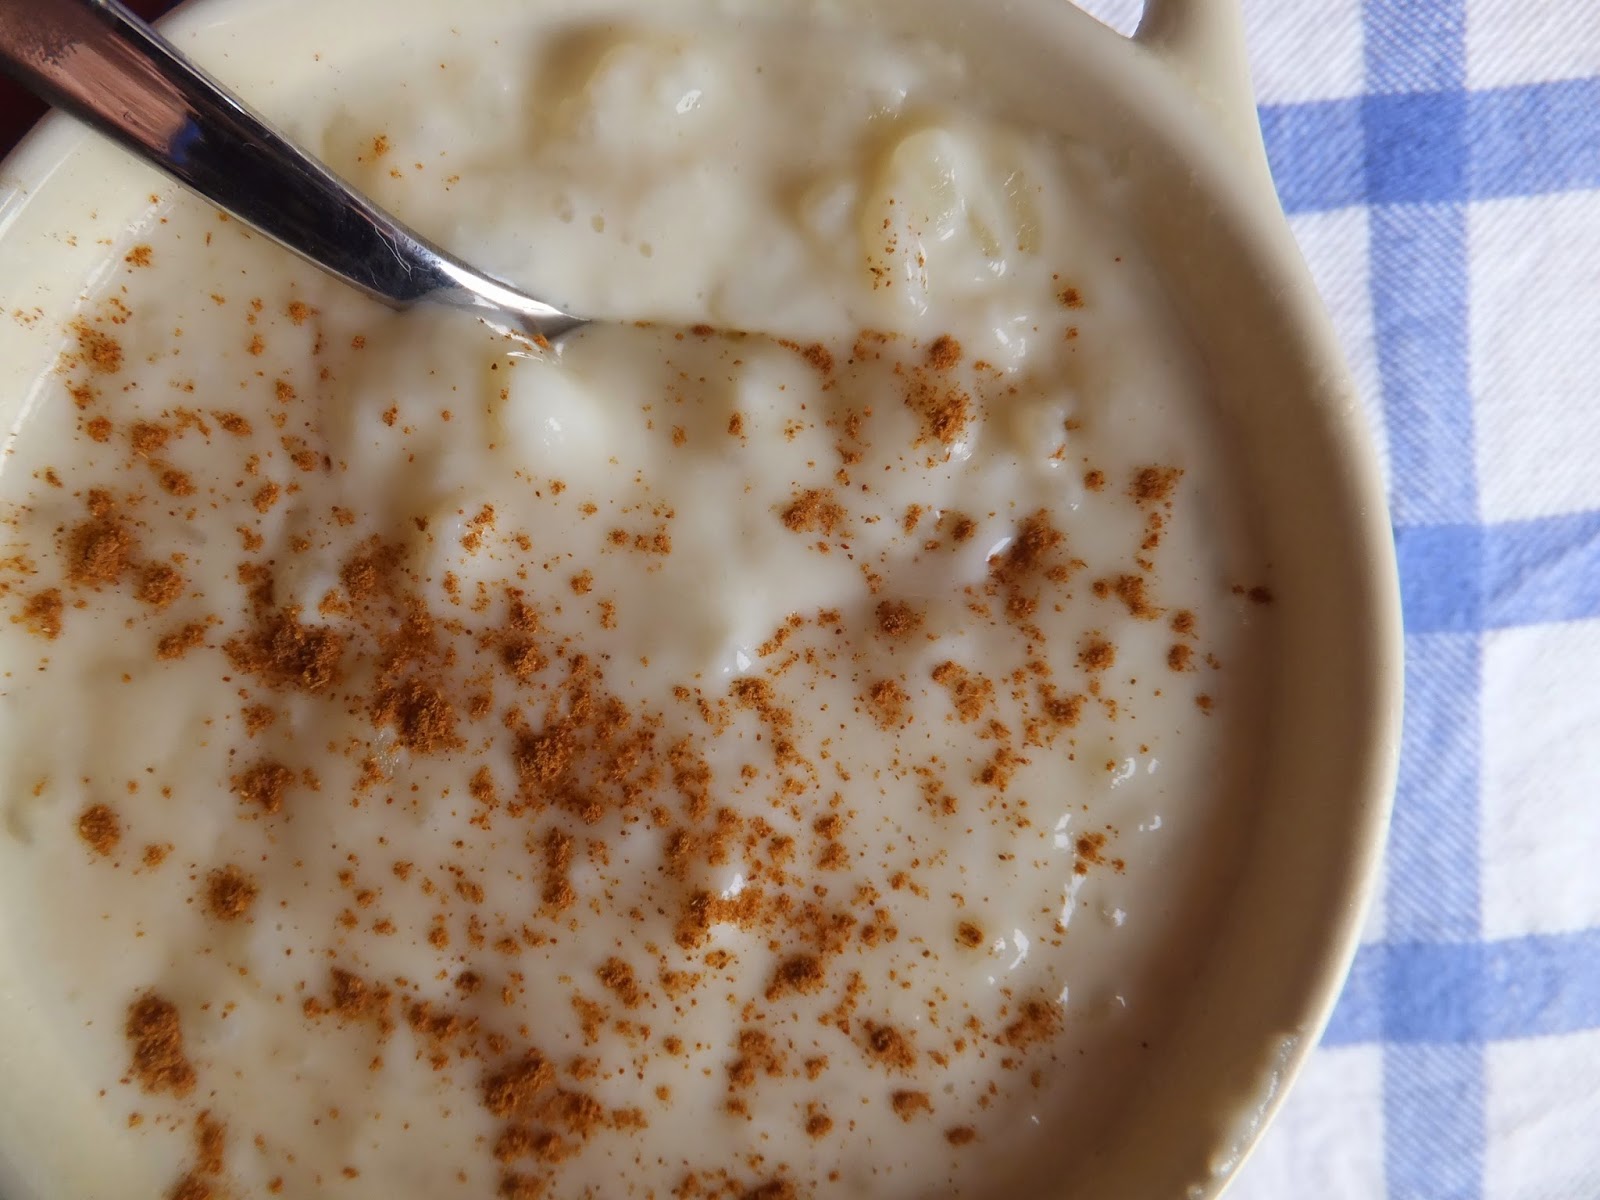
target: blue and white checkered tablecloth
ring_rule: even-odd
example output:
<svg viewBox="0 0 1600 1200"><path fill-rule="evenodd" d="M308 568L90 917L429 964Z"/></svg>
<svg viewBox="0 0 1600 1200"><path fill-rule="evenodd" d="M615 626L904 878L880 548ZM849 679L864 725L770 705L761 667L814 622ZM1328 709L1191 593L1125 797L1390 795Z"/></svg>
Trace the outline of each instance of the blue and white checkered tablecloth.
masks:
<svg viewBox="0 0 1600 1200"><path fill-rule="evenodd" d="M1269 156L1284 204L1338 326L1383 452L1399 554L1407 635L1407 711L1398 797L1383 883L1350 979L1319 1050L1230 1198L1263 1200L1600 1200L1600 0L1245 0L1253 66Z"/></svg>

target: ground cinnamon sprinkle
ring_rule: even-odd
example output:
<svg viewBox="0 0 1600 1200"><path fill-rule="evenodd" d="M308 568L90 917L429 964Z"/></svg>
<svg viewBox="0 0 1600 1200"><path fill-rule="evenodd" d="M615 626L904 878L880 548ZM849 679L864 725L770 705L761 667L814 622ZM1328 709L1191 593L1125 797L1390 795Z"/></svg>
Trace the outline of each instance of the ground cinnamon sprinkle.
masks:
<svg viewBox="0 0 1600 1200"><path fill-rule="evenodd" d="M64 602L60 590L52 588L37 592L27 600L19 617L15 618L32 634L50 640L56 639L61 633Z"/></svg>
<svg viewBox="0 0 1600 1200"><path fill-rule="evenodd" d="M910 699L909 695L901 685L892 680L879 680L871 685L868 692L868 700L875 719L882 728L892 728L901 724L905 716L906 707Z"/></svg>
<svg viewBox="0 0 1600 1200"><path fill-rule="evenodd" d="M191 650L204 644L206 625L196 622L186 624L178 629L161 637L157 643L156 656L157 660L166 661L182 658Z"/></svg>
<svg viewBox="0 0 1600 1200"><path fill-rule="evenodd" d="M208 1109L197 1117L195 1132L195 1165L181 1177L168 1194L168 1200L216 1200L218 1194L212 1182L223 1173L225 1165L226 1126L213 1119Z"/></svg>
<svg viewBox="0 0 1600 1200"><path fill-rule="evenodd" d="M159 472L158 481L163 491L176 497L186 497L194 494L197 490L191 479L187 473L176 468L169 467Z"/></svg>
<svg viewBox="0 0 1600 1200"><path fill-rule="evenodd" d="M469 780L469 792L476 801L489 810L499 806L499 793L492 774L487 766L480 766Z"/></svg>
<svg viewBox="0 0 1600 1200"><path fill-rule="evenodd" d="M632 969L627 963L615 956L607 959L597 971L597 975L602 985L612 992L626 1008L635 1008L640 1004L643 996Z"/></svg>
<svg viewBox="0 0 1600 1200"><path fill-rule="evenodd" d="M565 910L575 904L576 896L568 877L572 854L573 838L562 830L552 828L547 832L543 841L543 850L546 880L542 898L546 905L557 911Z"/></svg>
<svg viewBox="0 0 1600 1200"><path fill-rule="evenodd" d="M969 921L964 921L958 925L956 939L959 944L969 949L974 949L984 944L985 938L983 930L975 924Z"/></svg>
<svg viewBox="0 0 1600 1200"><path fill-rule="evenodd" d="M929 346L927 357L929 365L940 371L947 371L959 364L962 358L962 348L960 342L948 335L941 335Z"/></svg>
<svg viewBox="0 0 1600 1200"><path fill-rule="evenodd" d="M905 372L904 404L920 417L922 426L921 441L933 441L948 447L962 439L974 414L974 402L967 391L943 378L959 359L960 346L952 341L940 350L941 358L948 366L913 367ZM952 346L955 358L950 360Z"/></svg>
<svg viewBox="0 0 1600 1200"><path fill-rule="evenodd" d="M994 751L989 760L978 772L976 776L977 781L1001 792L1005 792L1020 766L1025 765L1027 761L1019 755L1008 745L1001 745Z"/></svg>
<svg viewBox="0 0 1600 1200"><path fill-rule="evenodd" d="M728 1066L729 1090L735 1091L750 1088L762 1074L772 1077L780 1076L785 1070L786 1058L769 1034L760 1029L748 1027L739 1030L736 1041L738 1056Z"/></svg>
<svg viewBox="0 0 1600 1200"><path fill-rule="evenodd" d="M275 723L277 715L268 705L246 705L241 711L241 716L247 735L253 736Z"/></svg>
<svg viewBox="0 0 1600 1200"><path fill-rule="evenodd" d="M833 492L823 489L809 489L797 494L780 515L785 527L794 532L819 532L830 536L844 522L845 510L835 499Z"/></svg>
<svg viewBox="0 0 1600 1200"><path fill-rule="evenodd" d="M354 602L366 600L388 586L389 578L398 565L398 553L391 547L369 542L363 550L349 557L340 567L340 580L350 600Z"/></svg>
<svg viewBox="0 0 1600 1200"><path fill-rule="evenodd" d="M821 343L813 343L803 348L801 352L802 356L807 362L824 375L831 373L834 365L832 353Z"/></svg>
<svg viewBox="0 0 1600 1200"><path fill-rule="evenodd" d="M173 567L163 564L149 564L142 569L135 597L141 602L158 609L165 608L182 595L185 585L184 577Z"/></svg>
<svg viewBox="0 0 1600 1200"><path fill-rule="evenodd" d="M815 1140L827 1135L832 1129L834 1125L832 1118L822 1111L814 1108L808 1114L804 1126L806 1133Z"/></svg>
<svg viewBox="0 0 1600 1200"><path fill-rule="evenodd" d="M206 905L211 916L220 921L229 922L240 919L247 915L260 891L251 876L236 866L231 865L213 870L207 874L205 893Z"/></svg>
<svg viewBox="0 0 1600 1200"><path fill-rule="evenodd" d="M999 1039L1003 1044L1019 1050L1052 1038L1060 1031L1062 1019L1059 1007L1045 999L1030 999L1022 1004L1016 1018L1007 1025Z"/></svg>
<svg viewBox="0 0 1600 1200"><path fill-rule="evenodd" d="M604 1006L576 993L571 993L570 1000L572 1009L577 1014L581 1031L585 1045L593 1045L597 1043L610 1013Z"/></svg>
<svg viewBox="0 0 1600 1200"><path fill-rule="evenodd" d="M241 437L251 435L252 427L248 419L236 413L220 411L215 411L211 414L225 433Z"/></svg>
<svg viewBox="0 0 1600 1200"><path fill-rule="evenodd" d="M144 421L133 423L129 430L129 440L134 453L143 458L150 458L160 452L167 444L171 437L171 430L157 423Z"/></svg>
<svg viewBox="0 0 1600 1200"><path fill-rule="evenodd" d="M1040 689L1042 707L1045 718L1053 725L1062 728L1074 727L1079 723L1086 697L1076 694L1061 696L1051 687L1042 685Z"/></svg>
<svg viewBox="0 0 1600 1200"><path fill-rule="evenodd" d="M288 788L294 781L294 773L280 763L272 761L264 761L256 764L232 779L232 786L235 793L244 804L258 806L265 814L274 814L281 810L283 799Z"/></svg>
<svg viewBox="0 0 1600 1200"><path fill-rule="evenodd" d="M217 1200L217 1194L210 1181L195 1172L190 1172L183 1176L168 1194L167 1200Z"/></svg>
<svg viewBox="0 0 1600 1200"><path fill-rule="evenodd" d="M933 680L947 690L961 723L970 723L979 719L992 701L994 694L994 683L986 677L973 674L952 661L947 661L935 667L932 673Z"/></svg>
<svg viewBox="0 0 1600 1200"><path fill-rule="evenodd" d="M898 1117L905 1122L910 1122L920 1114L932 1114L933 1104L928 1094L922 1091L898 1090L891 1095L891 1106Z"/></svg>
<svg viewBox="0 0 1600 1200"><path fill-rule="evenodd" d="M971 1126L959 1126L947 1129L945 1133L946 1140L953 1146L965 1146L976 1140L977 1136L976 1132Z"/></svg>
<svg viewBox="0 0 1600 1200"><path fill-rule="evenodd" d="M924 616L905 601L883 600L877 605L875 611L876 624L880 632L889 637L898 639L909 636L921 628L924 622Z"/></svg>
<svg viewBox="0 0 1600 1200"><path fill-rule="evenodd" d="M101 803L88 806L79 816L77 826L79 836L99 855L108 856L116 849L121 837L121 823L115 811L106 804Z"/></svg>
<svg viewBox="0 0 1600 1200"><path fill-rule="evenodd" d="M963 514L955 513L949 515L951 519L951 537L957 543L965 543L975 536L978 528L977 522L970 517Z"/></svg>
<svg viewBox="0 0 1600 1200"><path fill-rule="evenodd" d="M1146 581L1142 576L1127 574L1123 574L1111 583L1111 589L1126 606L1130 614L1140 620L1154 620L1162 615L1163 610L1150 603L1146 593Z"/></svg>
<svg viewBox="0 0 1600 1200"><path fill-rule="evenodd" d="M456 710L447 692L436 684L413 678L398 685L380 690L374 699L371 710L373 722L379 728L394 727L398 744L417 755L435 755L459 748L465 743L456 733L458 718Z"/></svg>
<svg viewBox="0 0 1600 1200"><path fill-rule="evenodd" d="M486 534L496 526L496 514L493 506L485 504L474 517L467 522L466 531L460 539L461 546L468 551L476 551L482 546Z"/></svg>
<svg viewBox="0 0 1600 1200"><path fill-rule="evenodd" d="M870 1060L894 1072L909 1072L916 1066L917 1054L913 1043L905 1033L891 1026L881 1025L869 1021L864 1024L865 1049Z"/></svg>
<svg viewBox="0 0 1600 1200"><path fill-rule="evenodd" d="M1168 668L1176 672L1183 672L1191 669L1192 649L1187 644L1176 643L1169 648L1167 659Z"/></svg>
<svg viewBox="0 0 1600 1200"><path fill-rule="evenodd" d="M1046 511L1041 509L1027 517L1019 524L1016 536L1005 550L990 561L990 576L993 583L1006 592L1006 613L1014 620L1024 620L1032 616L1039 603L1038 584L1044 582L1065 583L1076 563L1061 560L1057 552L1065 543L1065 537L1052 524Z"/></svg>
<svg viewBox="0 0 1600 1200"><path fill-rule="evenodd" d="M225 1166L226 1126L213 1118L209 1110L201 1113L196 1119L195 1140L196 1172L208 1176L217 1176L222 1174Z"/></svg>
<svg viewBox="0 0 1600 1200"><path fill-rule="evenodd" d="M75 584L88 587L117 584L131 565L136 549L134 538L120 519L110 514L108 499L105 511L76 526L71 532L68 542L68 579Z"/></svg>
<svg viewBox="0 0 1600 1200"><path fill-rule="evenodd" d="M555 1070L537 1050L528 1049L521 1059L488 1076L482 1083L482 1104L493 1116L503 1119L532 1116L538 1096L555 1082Z"/></svg>
<svg viewBox="0 0 1600 1200"><path fill-rule="evenodd" d="M192 1092L196 1082L196 1073L186 1057L180 1018L176 1006L152 990L140 996L129 1006L124 1034L131 1045L132 1054L131 1073L145 1093L168 1092L181 1098Z"/></svg>
<svg viewBox="0 0 1600 1200"><path fill-rule="evenodd" d="M1064 543L1065 538L1051 523L1047 512L1042 508L1023 520L1012 543L996 561L993 573L1004 582L1011 582L1030 572L1038 570L1052 551Z"/></svg>
<svg viewBox="0 0 1600 1200"><path fill-rule="evenodd" d="M370 1024L375 1026L381 1036L386 1036L393 1030L395 1023L392 1013L394 995L388 987L371 983L352 972L335 966L330 970L329 999L325 1002L315 998L306 999L303 1006L307 1016L316 1017L330 1014L347 1024Z"/></svg>
<svg viewBox="0 0 1600 1200"><path fill-rule="evenodd" d="M1116 655L1115 648L1108 642L1100 638L1090 638L1080 647L1077 663L1089 672L1098 672L1109 669L1115 662Z"/></svg>
<svg viewBox="0 0 1600 1200"><path fill-rule="evenodd" d="M114 374L120 371L123 364L123 349L118 341L84 321L78 320L73 326L81 356L95 372L106 374Z"/></svg>
<svg viewBox="0 0 1600 1200"><path fill-rule="evenodd" d="M1149 466L1136 470L1128 492L1134 499L1142 504L1160 503L1168 500L1183 473L1181 469L1169 467Z"/></svg>
<svg viewBox="0 0 1600 1200"><path fill-rule="evenodd" d="M770 1002L792 993L809 994L819 990L824 983L825 975L821 960L815 954L803 954L789 957L777 968L765 992L766 999Z"/></svg>
<svg viewBox="0 0 1600 1200"><path fill-rule="evenodd" d="M337 680L344 649L344 638L332 629L301 624L298 608L291 607L261 614L247 635L226 642L224 650L235 668L246 674L255 675L270 686L320 692Z"/></svg>

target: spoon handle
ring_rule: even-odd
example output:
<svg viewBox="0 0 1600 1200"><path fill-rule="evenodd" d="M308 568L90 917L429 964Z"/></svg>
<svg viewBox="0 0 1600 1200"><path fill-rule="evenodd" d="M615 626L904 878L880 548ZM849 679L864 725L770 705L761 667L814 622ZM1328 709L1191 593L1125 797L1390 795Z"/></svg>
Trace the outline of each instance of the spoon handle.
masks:
<svg viewBox="0 0 1600 1200"><path fill-rule="evenodd" d="M381 302L402 309L424 300L483 311L509 310L534 332L554 335L564 315L448 255L366 199L274 129L184 57L158 33L115 0L0 0L0 68L45 100L81 120L253 228Z"/></svg>

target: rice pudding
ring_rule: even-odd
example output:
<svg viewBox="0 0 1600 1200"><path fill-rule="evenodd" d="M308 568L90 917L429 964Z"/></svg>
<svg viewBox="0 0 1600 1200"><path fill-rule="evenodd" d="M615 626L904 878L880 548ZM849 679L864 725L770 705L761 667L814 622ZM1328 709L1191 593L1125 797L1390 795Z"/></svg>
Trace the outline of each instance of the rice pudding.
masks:
<svg viewBox="0 0 1600 1200"><path fill-rule="evenodd" d="M1122 220L1120 174L1101 154L992 112L958 51L824 20L713 22L655 7L602 20L572 5L437 12L267 108L296 137L408 222L465 256L603 321L543 356L453 314L380 310L167 185L86 288L56 371L40 379L1 468L0 886L7 976L42 1016L55 1078L28 1100L73 1154L3 1146L40 1194L214 1196L1004 1196L1015 1164L1087 1154L1160 1052L1248 827L1257 645L1272 599L1199 366ZM25 280L11 280L4 309L28 322Z"/></svg>

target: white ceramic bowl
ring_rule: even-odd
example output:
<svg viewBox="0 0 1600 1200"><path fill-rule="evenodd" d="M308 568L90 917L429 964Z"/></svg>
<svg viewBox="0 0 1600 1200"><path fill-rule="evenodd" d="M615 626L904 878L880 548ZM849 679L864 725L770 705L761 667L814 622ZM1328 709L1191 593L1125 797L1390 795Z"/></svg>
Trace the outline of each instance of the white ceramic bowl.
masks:
<svg viewBox="0 0 1600 1200"><path fill-rule="evenodd" d="M1138 37L1125 40L1062 0L873 0L873 18L960 41L1017 115L1103 146L1137 184L1135 221L1209 372L1216 401L1246 467L1279 598L1268 723L1260 732L1262 791L1243 871L1201 975L1193 980L1170 1051L1139 1087L1134 1107L1071 1179L1037 1179L1037 1195L1129 1198L1214 1196L1227 1183L1275 1109L1326 1020L1348 966L1386 825L1398 730L1401 652L1395 567L1381 484L1349 377L1270 185L1245 68L1237 0L1151 0ZM41 321L0 321L0 419L15 430L29 383L54 360L60 327L104 257L101 245L146 211L154 177L67 120L51 117L0 168L0 297L6 309L39 309ZM395 26L413 0L195 0L165 25L175 42L267 111L315 67L310 45L329 63L361 53L372 22ZM29 998L8 979L0 979L0 1076L49 1054ZM96 1153L94 1147L63 1145L39 1117L50 1104L14 1095L0 1104L0 1144L65 1158ZM738 6L759 13L780 5L749 0Z"/></svg>

